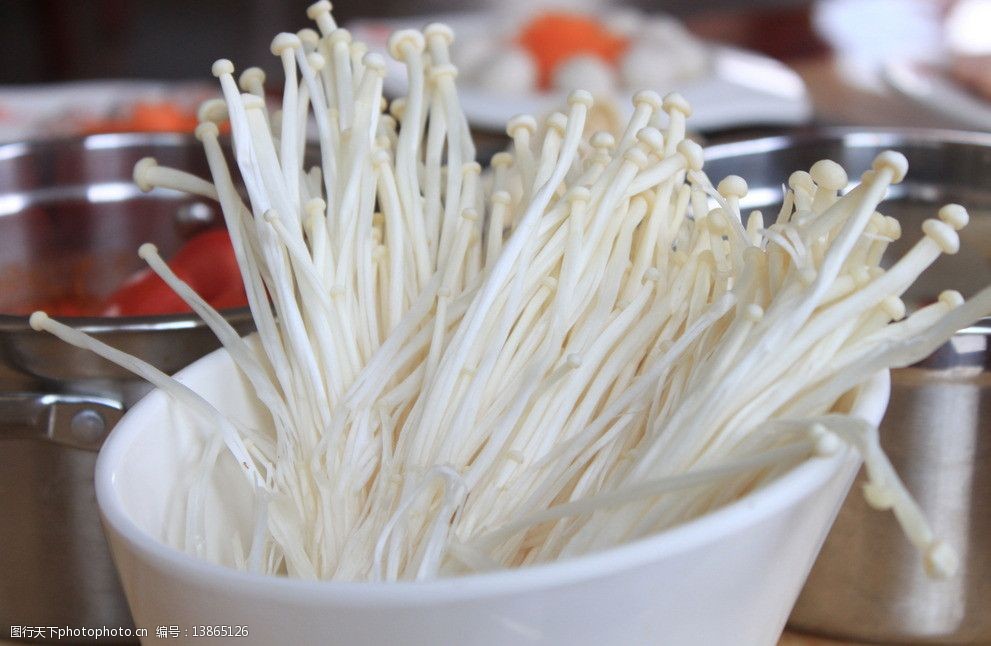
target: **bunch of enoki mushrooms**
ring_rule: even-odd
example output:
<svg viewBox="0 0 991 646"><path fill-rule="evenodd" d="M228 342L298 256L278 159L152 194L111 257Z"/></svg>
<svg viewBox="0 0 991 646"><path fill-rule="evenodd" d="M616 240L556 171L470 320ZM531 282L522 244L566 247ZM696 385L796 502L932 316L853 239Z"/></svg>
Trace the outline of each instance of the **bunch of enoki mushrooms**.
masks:
<svg viewBox="0 0 991 646"><path fill-rule="evenodd" d="M212 67L225 97L203 105L196 134L206 151L212 182L144 160L135 171L139 186L177 189L220 201L258 330L255 341L241 339L222 317L177 278L149 243L139 253L213 329L270 417L250 425L227 418L183 384L38 312L31 324L119 362L169 393L197 418L205 444L183 500L185 526L178 547L217 562L261 572L311 579L419 580L551 561L615 546L685 522L766 485L803 462L857 449L870 477L864 492L872 506L892 509L932 575L949 575L957 566L955 552L936 537L879 447L876 428L844 412L841 399L880 371L918 362L964 326L991 312L991 289L965 301L952 290L908 316L900 296L939 255L956 253L969 214L960 205L946 205L922 225L922 236L904 256L882 269L882 254L903 233L897 221L876 211L890 186L904 179L908 162L897 152L882 153L849 191L845 169L826 159L791 175L779 213L740 212L748 188L742 177L728 176L714 186L703 170L702 150L684 136L691 107L679 96L640 91L622 133L584 132L593 96L580 90L542 121L523 115L508 122L511 147L480 167L458 98L449 50L453 32L441 23L393 34L388 53L405 66L409 91L389 104L381 97L386 61L336 26L325 1L308 9L318 28L277 35L271 46L286 72L281 107L265 105L264 73L220 60ZM226 532L227 541L207 541L206 491L212 470L234 461L243 477L229 486L247 489L255 502L253 527ZM228 166L218 135L218 124L230 121L237 175ZM307 166L308 127L315 128L320 163Z"/></svg>

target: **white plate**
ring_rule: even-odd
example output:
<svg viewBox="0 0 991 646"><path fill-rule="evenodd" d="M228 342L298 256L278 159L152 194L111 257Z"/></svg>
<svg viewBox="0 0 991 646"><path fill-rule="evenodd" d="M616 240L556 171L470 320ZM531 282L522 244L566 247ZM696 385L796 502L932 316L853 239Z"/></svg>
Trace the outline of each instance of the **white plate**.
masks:
<svg viewBox="0 0 991 646"><path fill-rule="evenodd" d="M895 90L906 97L928 108L955 120L966 126L983 130L991 130L991 103L974 95L955 81L949 74L935 66L911 60L891 60L883 66L883 74L885 81Z"/></svg>
<svg viewBox="0 0 991 646"><path fill-rule="evenodd" d="M722 46L708 45L710 62L706 73L676 88L694 107L689 126L697 130L711 130L750 125L792 125L806 122L811 117L811 105L803 82L795 72L780 62L753 52ZM432 22L441 21L450 25L458 38L473 38L504 25L506 20L494 14L479 13L470 15L422 17L411 19L357 21L348 25L354 39L365 42L370 50L386 55L388 70L384 90L390 97L403 94L406 86L405 67L387 55L387 40L392 31L399 29L420 28ZM564 104L564 94L550 92L523 92L511 96L502 95L459 81L459 98L470 123L477 128L501 131L509 119L520 113L542 115ZM629 97L616 96L616 104L622 109L632 110ZM652 88L664 92L668 89Z"/></svg>
<svg viewBox="0 0 991 646"><path fill-rule="evenodd" d="M219 95L219 87L213 83L196 81L178 82L134 80L93 80L39 85L9 86L0 88L0 142L81 134L89 123L113 117L138 101L153 102L168 101L194 112L201 101Z"/></svg>

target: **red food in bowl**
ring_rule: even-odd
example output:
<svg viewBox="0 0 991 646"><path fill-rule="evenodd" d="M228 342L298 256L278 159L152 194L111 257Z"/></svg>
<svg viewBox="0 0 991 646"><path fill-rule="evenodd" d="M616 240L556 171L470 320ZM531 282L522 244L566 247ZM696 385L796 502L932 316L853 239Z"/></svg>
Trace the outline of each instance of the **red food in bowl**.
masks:
<svg viewBox="0 0 991 646"><path fill-rule="evenodd" d="M247 306L247 301L240 273L228 232L224 229L212 229L191 237L167 263L178 277L185 282L211 305L219 310ZM100 311L100 316L135 316L168 314L189 312L190 308L182 300L162 279L149 269L144 269L131 277L116 291L107 298Z"/></svg>

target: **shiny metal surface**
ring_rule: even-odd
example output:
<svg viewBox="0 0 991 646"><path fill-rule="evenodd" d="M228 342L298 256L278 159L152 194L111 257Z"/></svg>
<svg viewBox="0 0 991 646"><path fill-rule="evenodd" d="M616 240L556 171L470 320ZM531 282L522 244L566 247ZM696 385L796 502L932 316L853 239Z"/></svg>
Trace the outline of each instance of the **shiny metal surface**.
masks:
<svg viewBox="0 0 991 646"><path fill-rule="evenodd" d="M8 439L0 441L0 507L4 516L0 528L0 567L4 568L0 581L0 636L10 637L9 625L44 626L131 626L131 620L106 543L98 516L93 483L97 452L64 448L55 444L33 440ZM107 638L95 643L133 643Z"/></svg>
<svg viewBox="0 0 991 646"><path fill-rule="evenodd" d="M52 336L31 331L25 315L15 316L3 312L23 311L26 302L81 293L99 297L107 295L142 264L135 251L142 242L153 240L167 257L198 227L192 226L190 212L199 212L202 223L209 224L203 213L217 213L215 207L175 192L157 189L145 195L131 181L134 163L145 156L155 156L161 163L208 175L201 147L193 138L180 135L110 134L74 139L0 145L0 390L25 389L93 394L117 398L129 405L147 390L131 374L86 351L74 349ZM189 315L120 318L73 318L71 324L170 373L218 346L214 337L199 320ZM247 331L251 316L242 309L227 315L233 324Z"/></svg>
<svg viewBox="0 0 991 646"><path fill-rule="evenodd" d="M861 479L851 491L792 614L790 624L795 629L851 640L890 643L991 644L991 354L988 350L991 319L963 331L922 364L892 372L892 399L881 429L882 445L939 533L961 553L961 574L947 581L935 582L924 576L919 557L890 514L869 509L860 494ZM709 147L706 168L715 179L731 172L745 177L751 186L748 208L758 208L773 218L789 173L825 158L837 160L855 177L870 166L871 159L883 149L895 149L905 154L911 164L907 180L893 189L881 212L900 218L904 239L889 252L888 261L902 253L920 236L919 225L945 202L960 202L969 208L973 221L962 233L962 252L937 261L921 283L905 296L907 302L923 303L934 299L940 289L952 287L967 295L991 283L991 135L940 131L869 131L827 130L805 135L764 139Z"/></svg>
<svg viewBox="0 0 991 646"><path fill-rule="evenodd" d="M144 156L154 156L163 164L183 168L204 176L208 174L202 148L193 138L176 135L113 134L35 143L0 145L0 313L0 349L0 635L9 635L9 626L128 626L130 619L100 526L92 484L96 450L125 407L137 400L150 386L90 352L73 348L53 336L31 330L24 315L10 315L30 301L82 293L103 297L143 264L135 253L141 243L153 239L166 256L219 213L216 207L168 190L140 193L131 180L133 165ZM170 374L219 345L207 328L190 314L157 317L61 319L107 343L146 360ZM227 312L228 321L245 334L253 327L247 310Z"/></svg>
<svg viewBox="0 0 991 646"><path fill-rule="evenodd" d="M94 451L98 451L109 431L123 415L123 404L111 399L52 393L0 393L0 440L19 439L47 440L70 448Z"/></svg>

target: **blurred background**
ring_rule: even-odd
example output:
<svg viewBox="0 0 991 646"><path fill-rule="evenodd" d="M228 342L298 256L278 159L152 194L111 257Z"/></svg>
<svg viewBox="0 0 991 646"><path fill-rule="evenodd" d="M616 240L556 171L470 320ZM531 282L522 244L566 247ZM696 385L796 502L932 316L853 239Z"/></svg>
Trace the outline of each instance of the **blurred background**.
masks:
<svg viewBox="0 0 991 646"><path fill-rule="evenodd" d="M111 77L189 79L208 75L211 61L223 56L243 65L258 65L274 73L279 63L268 51L272 36L279 31L295 31L307 25L305 10L312 0L92 0L85 2L62 0L6 1L0 5L0 29L12 64L0 68L0 81L7 83L30 83ZM619 6L632 6L648 12L661 11L691 20L702 30L726 39L748 41L785 56L817 50L815 39L809 39L812 2L789 0L747 2L728 0L668 0L634 3L578 2L462 2L389 0L377 2L345 0L333 2L334 16L340 24L367 17L397 17L484 10L492 8L528 10L542 4L549 9L594 10ZM772 36L751 31L782 28ZM784 35L788 43L774 42Z"/></svg>
<svg viewBox="0 0 991 646"><path fill-rule="evenodd" d="M544 13L594 16L606 32L623 39L623 55L606 59L606 70L574 65L584 82L600 73L619 77L611 89L623 96L623 81L685 92L697 111L694 127L705 132L814 124L892 125L991 129L991 67L982 56L991 52L991 3L987 0L742 0L667 0L633 3L599 2L403 2L395 0L371 3L348 0L334 3L334 16L345 28L417 26L438 15L458 17L461 36L468 30L470 57L482 35L503 48L517 44L528 26ZM232 59L240 71L251 64L265 69L273 80L281 76L277 59L268 51L273 33L310 27L304 13L310 0L93 0L85 3L62 0L7 1L0 4L0 36L5 44L7 65L0 67L0 139L74 129L122 129L134 101L177 103L179 111L191 109L182 94L199 99L209 86L184 85L178 95L170 81L212 82L209 65L220 56ZM478 101L490 107L509 81L521 85L517 71L507 80L505 67L466 75L466 61L455 61L462 69L461 86L467 90L483 89ZM695 55L709 58L693 67L684 51L639 42L650 20L665 22L669 41L673 24L698 45ZM742 86L771 94L771 101L739 107L736 114L727 115L726 99ZM478 130L495 130L507 110L531 107L518 103L486 115L469 115ZM120 101L107 104L108 89L91 82L114 79L153 81L155 85L116 85L113 89ZM731 46L756 57L713 62L713 47ZM39 85L80 81L68 95L33 93ZM674 60L691 73L659 77L651 68L671 68ZM546 70L538 65L534 96L547 91ZM478 36L471 33L471 23L499 26ZM783 75L766 62L781 62L798 76ZM553 78L550 89L566 89L567 81ZM713 80L729 81L731 87L712 87ZM710 119L708 103L716 104L716 116ZM135 124L138 129L158 126Z"/></svg>

